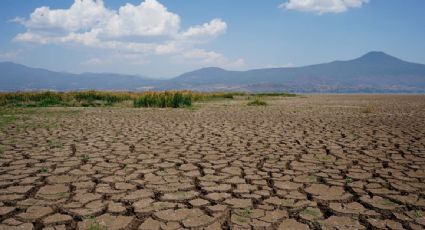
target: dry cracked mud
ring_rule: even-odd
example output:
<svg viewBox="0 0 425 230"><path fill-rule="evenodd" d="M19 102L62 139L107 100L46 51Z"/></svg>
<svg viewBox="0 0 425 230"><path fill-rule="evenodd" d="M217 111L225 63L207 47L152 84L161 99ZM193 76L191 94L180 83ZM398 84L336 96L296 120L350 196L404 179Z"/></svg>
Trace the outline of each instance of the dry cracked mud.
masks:
<svg viewBox="0 0 425 230"><path fill-rule="evenodd" d="M59 230L74 229L143 230L172 229L383 229L425 229L425 96L384 95L315 95L270 100L267 107L247 107L245 101L219 101L198 105L193 109L72 108L46 108L23 114L14 123L1 128L0 137L0 230L12 229Z"/></svg>

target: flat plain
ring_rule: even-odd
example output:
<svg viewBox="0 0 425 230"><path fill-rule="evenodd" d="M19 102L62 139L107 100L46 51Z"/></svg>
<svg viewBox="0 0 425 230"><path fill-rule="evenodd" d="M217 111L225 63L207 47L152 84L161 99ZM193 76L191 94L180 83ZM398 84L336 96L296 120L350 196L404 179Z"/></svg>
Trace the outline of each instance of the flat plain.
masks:
<svg viewBox="0 0 425 230"><path fill-rule="evenodd" d="M296 97L267 99L268 106L247 106L245 100L223 100L197 104L192 108L171 109L101 108L52 108L2 109L0 124L0 229L44 229L48 230L75 229L99 230L138 229L377 229L425 229L425 96L411 95L306 95Z"/></svg>

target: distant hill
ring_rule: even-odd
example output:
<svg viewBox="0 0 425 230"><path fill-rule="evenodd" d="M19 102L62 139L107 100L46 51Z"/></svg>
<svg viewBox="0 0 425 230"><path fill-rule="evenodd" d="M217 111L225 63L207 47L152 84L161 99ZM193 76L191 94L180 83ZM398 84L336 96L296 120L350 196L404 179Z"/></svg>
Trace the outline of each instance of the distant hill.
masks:
<svg viewBox="0 0 425 230"><path fill-rule="evenodd" d="M407 62L381 52L371 52L354 60L344 61L339 61L302 67L260 69L245 71L230 71L215 67L205 68L186 73L169 80L156 80L137 76L114 74L88 73L84 74L74 74L50 71L42 69L31 68L21 65L8 62L0 63L0 90L4 91L49 89L62 91L91 89L104 90L144 90L151 89L155 90L186 89L204 91L245 91L260 92L281 91L311 93L377 93L425 93L425 65Z"/></svg>
<svg viewBox="0 0 425 230"><path fill-rule="evenodd" d="M142 90L148 88L154 87L158 81L144 77L106 73L91 73L75 74L60 72L55 72L43 69L26 67L26 66L9 62L2 62L0 65L0 91L34 90L56 90L61 91L94 89L97 90Z"/></svg>
<svg viewBox="0 0 425 230"><path fill-rule="evenodd" d="M183 74L172 80L174 87L209 90L223 90L274 91L319 92L425 92L425 65L406 62L397 58L388 55L382 52L371 52L356 59L348 61L336 61L328 63L301 67L260 69L245 71L229 71L218 68L206 68Z"/></svg>

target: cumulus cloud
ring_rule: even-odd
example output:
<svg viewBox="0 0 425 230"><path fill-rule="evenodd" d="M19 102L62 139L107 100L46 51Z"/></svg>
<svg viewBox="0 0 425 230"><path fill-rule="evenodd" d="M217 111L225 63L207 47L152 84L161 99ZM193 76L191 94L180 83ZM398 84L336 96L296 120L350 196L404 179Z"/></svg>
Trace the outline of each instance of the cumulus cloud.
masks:
<svg viewBox="0 0 425 230"><path fill-rule="evenodd" d="M190 27L189 29L181 34L182 38L187 39L202 38L209 37L214 38L221 34L225 32L227 28L227 24L220 19L214 19L209 22L210 23L205 23L201 26Z"/></svg>
<svg viewBox="0 0 425 230"><path fill-rule="evenodd" d="M13 20L23 25L27 30L15 36L14 41L23 42L31 42L43 44L65 44L72 43L100 49L118 50L122 52L156 55L178 55L185 52L196 52L196 46L209 41L226 32L227 24L220 19L216 18L201 25L194 25L185 30L181 28L181 20L179 15L169 11L166 7L156 0L145 0L136 5L128 3L115 10L107 8L102 0L77 0L67 9L51 9L45 6L35 9L28 18L17 18ZM204 55L205 58L210 58Z"/></svg>
<svg viewBox="0 0 425 230"><path fill-rule="evenodd" d="M278 7L283 8L290 10L294 10L308 12L314 12L319 14L330 13L339 13L344 12L351 8L360 8L365 4L369 2L369 0L290 0L287 2L283 3Z"/></svg>
<svg viewBox="0 0 425 230"><path fill-rule="evenodd" d="M180 28L180 17L177 15L168 11L164 6L155 0L147 0L136 6L131 4L127 4L119 8L119 10L107 21L106 25L100 28L105 35L117 37L128 36L175 36L178 32Z"/></svg>
<svg viewBox="0 0 425 230"><path fill-rule="evenodd" d="M103 23L105 19L111 17L113 12L105 8L103 1L99 0L94 1L90 0L75 0L74 4L68 9L59 9L53 10L45 6L35 9L28 20L21 18L17 18L15 21L21 22L25 26L30 29L43 29L48 30L59 29L65 31L72 31L91 30L93 27Z"/></svg>

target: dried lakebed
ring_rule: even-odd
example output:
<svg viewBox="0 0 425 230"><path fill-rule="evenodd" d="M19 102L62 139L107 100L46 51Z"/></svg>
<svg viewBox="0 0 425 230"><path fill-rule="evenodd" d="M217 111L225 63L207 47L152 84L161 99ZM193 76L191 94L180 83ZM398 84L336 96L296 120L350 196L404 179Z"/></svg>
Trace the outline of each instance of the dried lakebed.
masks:
<svg viewBox="0 0 425 230"><path fill-rule="evenodd" d="M228 101L207 103L193 109L71 108L55 108L22 110L2 113L3 118L14 117L13 123L3 124L0 136L0 229L44 229L48 230L75 229L106 229L110 230L129 229L393 229L425 229L425 96L339 95L316 95L270 100L267 107L247 107L245 101Z"/></svg>

